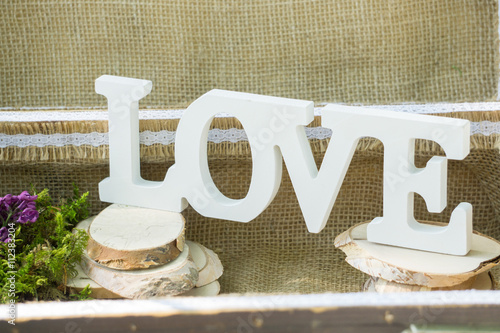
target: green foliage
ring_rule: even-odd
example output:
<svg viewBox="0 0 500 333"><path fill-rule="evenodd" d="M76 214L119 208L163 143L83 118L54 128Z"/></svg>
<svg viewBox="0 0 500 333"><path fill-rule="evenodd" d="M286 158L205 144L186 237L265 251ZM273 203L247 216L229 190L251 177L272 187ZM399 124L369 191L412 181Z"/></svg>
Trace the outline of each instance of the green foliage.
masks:
<svg viewBox="0 0 500 333"><path fill-rule="evenodd" d="M89 215L87 199L89 193L87 192L80 196L78 188L74 183L73 185L73 197L71 201L66 204L61 205L61 210L62 214L66 217L67 221L73 225L73 226L82 220L86 219Z"/></svg>
<svg viewBox="0 0 500 333"><path fill-rule="evenodd" d="M90 285L88 285L77 294L74 294L70 295L70 299L75 300L91 300L92 298L90 297L91 291Z"/></svg>
<svg viewBox="0 0 500 333"><path fill-rule="evenodd" d="M88 236L83 230L72 230L75 224L89 216L87 198L89 192L79 195L78 189L75 185L73 197L67 200L61 200L56 206L47 189L38 193L32 188L32 193L38 195L36 202L36 207L40 214L37 222L17 225L15 244L0 242L0 303L5 303L14 297L17 301L32 300L44 300L67 299L76 300L89 298L90 289L86 288L78 294L71 294L64 285L68 278L77 276L75 266L79 262L87 244ZM15 297L12 293L10 281L15 281Z"/></svg>

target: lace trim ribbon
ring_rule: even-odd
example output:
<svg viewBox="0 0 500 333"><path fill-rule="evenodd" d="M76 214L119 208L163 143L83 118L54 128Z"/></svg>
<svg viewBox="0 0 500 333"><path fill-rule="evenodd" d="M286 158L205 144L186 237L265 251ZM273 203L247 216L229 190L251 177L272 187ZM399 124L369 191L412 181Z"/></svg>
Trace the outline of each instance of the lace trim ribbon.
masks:
<svg viewBox="0 0 500 333"><path fill-rule="evenodd" d="M54 146L58 147L90 145L96 147L108 145L108 133L91 132L93 133L47 134L35 134L31 135L19 134L12 135L0 133L0 148L13 147L25 147L34 146L39 147ZM57 121L105 121L109 118L107 111L92 110L80 111L0 111L0 122L34 122ZM400 112L420 114L480 111L493 111L500 110L500 103L457 103L455 104L416 104L363 106L369 108L391 110ZM232 128L227 130L217 129L209 130L208 141L215 143L248 141L245 131L241 129ZM145 131L140 133L140 143L147 146L156 144L169 145L175 142L175 131L162 130L157 132ZM168 119L180 119L186 109L179 109L175 110L139 110L139 119ZM500 134L500 122L482 121L478 122L471 122L471 135L480 134L488 136L494 134ZM323 127L305 127L308 139L326 139L332 136L331 130ZM320 116L324 105L314 108L315 116ZM223 118L232 115L220 113L216 117ZM1 108L5 110L9 108Z"/></svg>
<svg viewBox="0 0 500 333"><path fill-rule="evenodd" d="M93 133L47 134L41 134L27 135L21 134L9 135L0 133L0 148L12 147L23 147L34 146L38 147L53 146L61 147L71 145L75 146L88 145L96 147L108 145L109 141L108 133L104 133L92 132ZM231 128L226 130L218 129L209 130L208 141L215 143L248 141L245 131L242 129ZM157 132L147 131L141 132L139 136L141 144L148 146L156 144L167 145L171 144L175 142L175 131L162 130ZM471 122L471 135L476 134L482 134L488 136L492 134L500 134L500 122L481 121L483 122ZM332 133L330 129L319 127L307 128L305 128L308 139L326 139L331 137Z"/></svg>

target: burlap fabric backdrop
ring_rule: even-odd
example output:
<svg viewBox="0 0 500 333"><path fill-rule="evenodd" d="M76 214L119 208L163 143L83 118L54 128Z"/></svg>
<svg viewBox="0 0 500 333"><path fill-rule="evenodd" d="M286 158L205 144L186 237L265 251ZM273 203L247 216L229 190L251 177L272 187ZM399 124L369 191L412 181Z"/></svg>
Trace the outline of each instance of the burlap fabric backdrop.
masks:
<svg viewBox="0 0 500 333"><path fill-rule="evenodd" d="M87 106L104 105L103 99L94 93L93 81L103 73L147 79L154 81L154 91L142 104L157 107L185 105L212 88L225 89L312 100L316 102L359 102L374 103L484 100L494 97L498 80L497 1L488 0L364 1L351 0L231 1L212 0L190 1L178 0L82 1L15 0L0 2L0 106Z"/></svg>
<svg viewBox="0 0 500 333"><path fill-rule="evenodd" d="M148 79L154 82L153 93L142 102L143 106L164 108L184 106L210 89L218 88L327 102L373 103L459 101L485 101L495 97L498 78L498 48L497 41L498 13L496 1L238 1L101 1L57 2L21 0L0 3L0 107L103 107L106 100L94 93L94 80L103 73ZM201 242L219 253L225 267L221 283L224 292L308 293L357 291L366 277L345 263L343 254L332 246L334 237L352 225L382 215L382 167L383 149L377 141L364 140L359 146L326 228L319 234L308 233L286 171L280 191L271 206L256 220L246 224L202 218L190 208L186 212L188 238ZM98 200L97 183L108 175L108 147L37 147L0 149L0 193L19 192L34 182L38 188L48 187L56 195L70 195L72 181L91 193L92 210L95 214L106 205ZM450 162L448 208L441 214L429 214L421 198L416 199L416 218L447 222L452 208L463 200L474 204L475 229L500 239L500 187L498 136L475 135L472 139L472 152L464 162ZM209 146L211 173L223 192L232 197L243 197L247 191L251 170L250 154L246 142L213 144ZM15 124L0 122L0 132L10 134L107 132L107 124L103 122L44 122ZM141 146L142 170L144 178L162 180L168 166L173 163L173 146ZM176 121L146 122L141 123L142 130L176 129ZM421 164L440 149L434 145L423 143L418 146L418 160ZM474 121L487 120L498 121L497 112L485 114L459 114ZM315 157L320 161L327 146L327 140L311 142ZM220 128L238 127L237 120L220 120L213 125Z"/></svg>
<svg viewBox="0 0 500 333"><path fill-rule="evenodd" d="M286 171L277 197L261 216L248 224L204 218L189 207L185 212L187 223L186 237L210 247L218 253L225 267L225 272L221 280L223 292L307 293L333 291L338 292L357 291L367 277L344 262L345 255L333 246L334 237L353 225L382 215L382 180L383 148L379 140L363 139L359 145L325 229L320 234L312 234L307 231L295 194ZM108 146L66 146L59 147L0 148L0 189L1 193L20 192L32 182L39 188L48 187L55 195L70 196L73 182L90 192L93 213L97 212L107 205L98 200L98 182L108 176ZM419 219L447 222L454 207L464 200L474 205L474 228L500 240L500 156L498 152L499 135L477 135L471 136L471 154L463 161L449 161L448 206L442 214L428 214L424 201L417 195L415 216ZM251 173L251 156L247 142L225 143L208 145L211 174L222 192L233 198L244 197L248 189ZM0 123L0 133L20 134L47 133L70 133L107 132L107 123L103 121L71 122ZM163 180L166 170L173 162L174 145L141 146L142 174L145 179ZM442 153L438 145L429 142L417 142L417 166L423 166L431 156ZM159 121L141 120L141 131L155 131L176 128L176 120ZM486 120L499 122L500 112L448 114L476 121ZM328 140L311 140L311 147L319 165L328 144ZM212 126L223 129L239 127L239 122L232 118L216 118ZM318 116L310 126L319 126L320 120Z"/></svg>

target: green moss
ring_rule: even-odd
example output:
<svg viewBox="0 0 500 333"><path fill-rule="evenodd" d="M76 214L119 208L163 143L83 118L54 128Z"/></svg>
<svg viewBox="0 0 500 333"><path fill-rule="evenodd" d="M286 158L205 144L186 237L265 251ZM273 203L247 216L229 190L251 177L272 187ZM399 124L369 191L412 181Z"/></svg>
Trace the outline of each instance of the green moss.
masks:
<svg viewBox="0 0 500 333"><path fill-rule="evenodd" d="M15 246L0 242L0 302L5 303L14 298L18 301L33 300L68 300L87 299L90 292L88 287L78 294L70 294L65 285L68 278L77 276L75 266L79 262L87 244L88 236L83 230L72 229L78 222L88 217L87 192L80 196L75 186L73 198L60 200L56 205L46 189L38 193L32 188L32 194L37 194L36 207L40 214L36 222L22 225L17 222L16 231ZM15 297L12 293L10 281L15 281Z"/></svg>

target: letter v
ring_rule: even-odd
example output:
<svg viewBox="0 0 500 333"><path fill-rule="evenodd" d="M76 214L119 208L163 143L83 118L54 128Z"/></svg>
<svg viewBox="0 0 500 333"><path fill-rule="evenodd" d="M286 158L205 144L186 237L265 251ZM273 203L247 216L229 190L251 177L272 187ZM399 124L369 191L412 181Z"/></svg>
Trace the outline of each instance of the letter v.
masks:
<svg viewBox="0 0 500 333"><path fill-rule="evenodd" d="M362 131L357 130L361 121L360 116L353 112L349 112L349 108L336 105L328 105L322 109L322 126L331 129L333 133L319 171L318 170L303 126L287 127L287 132L280 136L278 145L280 148L302 211L309 232L319 233L325 226L354 153L357 144L362 135ZM281 140L287 140L286 144Z"/></svg>

